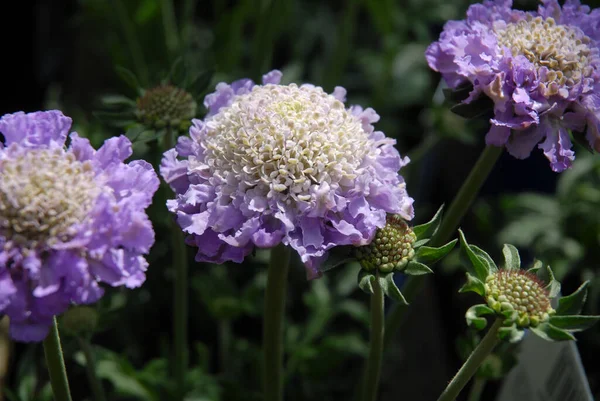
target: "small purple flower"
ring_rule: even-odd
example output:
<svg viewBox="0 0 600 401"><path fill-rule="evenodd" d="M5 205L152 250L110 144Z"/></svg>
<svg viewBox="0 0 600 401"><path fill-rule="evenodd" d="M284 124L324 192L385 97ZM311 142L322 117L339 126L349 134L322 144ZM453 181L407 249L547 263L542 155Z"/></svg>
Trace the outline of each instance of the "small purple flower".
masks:
<svg viewBox="0 0 600 401"><path fill-rule="evenodd" d="M380 118L374 111L356 106L346 109L344 105L346 90L338 86L332 95L313 85L279 85L281 72L273 71L263 77L263 85L256 85L246 78L229 84L218 83L216 92L207 96L204 103L209 111L204 121L194 120L188 137L181 137L176 148L165 152L160 172L176 193L176 198L166 204L187 236L187 243L199 247L195 260L217 263L228 261L241 262L255 247L268 248L282 243L296 250L305 264L309 279L319 276L319 264L326 258L328 250L339 245L363 245L370 242L377 228L385 226L387 213L399 214L407 220L413 217L412 199L407 194L404 181L397 171L410 161L407 157L401 158L394 146L395 141L374 130L373 124Z"/></svg>
<svg viewBox="0 0 600 401"><path fill-rule="evenodd" d="M426 57L431 68L440 72L449 86L453 88L469 83L473 85L473 90L464 103L469 103L484 94L494 101L494 118L490 120L492 125L486 137L487 145L505 146L510 154L520 159L527 158L537 143L549 160L553 171L560 172L571 166L574 157L569 130L585 132L587 141L593 149L600 152L600 62L599 51L600 29L600 9L591 10L576 0L567 0L562 8L556 0L543 0L537 12L527 12L511 9L512 0L492 0L470 6L465 21L448 21L438 41L430 45L426 52Z"/></svg>
<svg viewBox="0 0 600 401"><path fill-rule="evenodd" d="M0 143L0 312L9 315L11 336L18 341L40 341L44 339L54 316L63 312L72 304L86 304L96 302L102 295L101 282L114 286L138 287L144 282L147 263L142 255L148 252L154 241L154 232L145 211L159 185L159 180L151 165L144 161L122 162L132 154L130 141L124 136L110 139L97 151L83 138L74 133L68 135L72 120L58 111L27 113L20 112L0 118L0 132L4 135L5 143ZM65 149L65 143L69 138L71 144Z"/></svg>

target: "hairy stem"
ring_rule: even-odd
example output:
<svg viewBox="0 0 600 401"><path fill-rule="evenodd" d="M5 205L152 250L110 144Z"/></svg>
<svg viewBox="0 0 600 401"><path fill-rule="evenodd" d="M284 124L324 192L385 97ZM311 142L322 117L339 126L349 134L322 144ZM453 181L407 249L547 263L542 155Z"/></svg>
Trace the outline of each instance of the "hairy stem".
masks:
<svg viewBox="0 0 600 401"><path fill-rule="evenodd" d="M368 359L366 365L363 393L363 401L375 401L377 398L382 360L385 328L384 327L384 297L383 292L377 277L372 286L374 292L371 297L370 312L370 347Z"/></svg>
<svg viewBox="0 0 600 401"><path fill-rule="evenodd" d="M52 389L55 401L72 401L62 350L57 323L56 319L54 316L52 325L48 334L43 342L43 346Z"/></svg>

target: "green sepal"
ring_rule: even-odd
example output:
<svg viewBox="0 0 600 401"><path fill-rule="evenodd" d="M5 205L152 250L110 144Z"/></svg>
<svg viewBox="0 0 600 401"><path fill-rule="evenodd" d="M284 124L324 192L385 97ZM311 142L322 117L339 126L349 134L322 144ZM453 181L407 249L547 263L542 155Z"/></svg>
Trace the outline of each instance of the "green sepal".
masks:
<svg viewBox="0 0 600 401"><path fill-rule="evenodd" d="M587 297L587 288L590 282L589 280L583 283L576 291L571 294L567 296L561 297L558 301L558 306L556 310L556 315L575 315L581 313L583 305Z"/></svg>
<svg viewBox="0 0 600 401"><path fill-rule="evenodd" d="M600 320L600 316L563 315L559 316L555 315L550 317L549 322L551 325L563 330L571 332L576 332L585 330L591 327Z"/></svg>
<svg viewBox="0 0 600 401"><path fill-rule="evenodd" d="M417 249L421 247L430 241L430 238L426 238L424 239L418 240L414 242L412 246L414 248L412 249Z"/></svg>
<svg viewBox="0 0 600 401"><path fill-rule="evenodd" d="M164 136L167 132L165 129L153 130L149 129L149 130L144 131L137 137L135 141L132 141L133 143L138 144L143 143L147 143L152 141L157 140Z"/></svg>
<svg viewBox="0 0 600 401"><path fill-rule="evenodd" d="M402 271L404 274L416 276L421 275L434 273L433 272L427 265L413 260L409 262L404 270Z"/></svg>
<svg viewBox="0 0 600 401"><path fill-rule="evenodd" d="M518 250L513 245L509 244L504 244L502 252L504 256L505 262L505 269L510 270L519 270L521 266L520 256Z"/></svg>
<svg viewBox="0 0 600 401"><path fill-rule="evenodd" d="M469 119L477 118L486 114L492 112L494 105L493 101L484 95L480 95L478 98L473 100L469 103L460 103L453 106L450 109L452 112L464 118Z"/></svg>
<svg viewBox="0 0 600 401"><path fill-rule="evenodd" d="M530 327L531 331L543 339L550 341L562 341L575 340L575 337L569 332L554 326L547 322L546 322L534 327Z"/></svg>
<svg viewBox="0 0 600 401"><path fill-rule="evenodd" d="M543 266L543 263L539 260L536 259L533 264L532 267L527 270L527 272L537 275L540 270Z"/></svg>
<svg viewBox="0 0 600 401"><path fill-rule="evenodd" d="M454 238L454 240L440 247L434 247L422 246L417 249L415 260L421 263L431 265L435 263L445 256L453 249L456 244L458 240Z"/></svg>
<svg viewBox="0 0 600 401"><path fill-rule="evenodd" d="M493 260L489 255L489 254L477 246L475 245L470 245L470 246L472 250L486 265L490 275L498 271L498 268L496 264Z"/></svg>
<svg viewBox="0 0 600 401"><path fill-rule="evenodd" d="M469 273L467 271L467 282L459 289L459 293L470 292L475 292L481 296L485 296L485 286L483 282Z"/></svg>
<svg viewBox="0 0 600 401"><path fill-rule="evenodd" d="M524 334L524 330L518 328L516 324L514 323L509 326L501 327L498 331L498 337L502 340L507 341L511 343L515 343L519 341L523 338Z"/></svg>
<svg viewBox="0 0 600 401"><path fill-rule="evenodd" d="M376 278L374 274L365 270L361 269L358 274L358 278L357 280L359 288L364 292L368 294L374 294L373 286L372 286Z"/></svg>
<svg viewBox="0 0 600 401"><path fill-rule="evenodd" d="M119 65L116 65L115 69L120 78L140 95L142 95L143 91L140 86L139 82L137 78L133 72Z"/></svg>
<svg viewBox="0 0 600 401"><path fill-rule="evenodd" d="M515 325L518 318L518 312L514 310L505 310L500 312L499 312L502 317L503 315L504 319L503 324L506 326L510 325L514 323Z"/></svg>
<svg viewBox="0 0 600 401"><path fill-rule="evenodd" d="M546 266L546 268L538 270L537 274L539 278L547 284L544 288L548 291L550 298L555 298L559 293L561 288L561 284L555 278L550 266Z"/></svg>
<svg viewBox="0 0 600 401"><path fill-rule="evenodd" d="M463 101L469 97L470 93L473 89L473 84L469 83L465 83L467 84L462 84L455 88L443 88L442 91L446 100L450 103L455 104L459 103Z"/></svg>
<svg viewBox="0 0 600 401"><path fill-rule="evenodd" d="M408 305L408 303L403 295L396 285L393 279L394 272L389 272L391 273L383 274L379 275L379 283L385 295L392 299L393 299L402 305Z"/></svg>
<svg viewBox="0 0 600 401"><path fill-rule="evenodd" d="M433 236L437 230L441 222L442 214L444 208L444 204L438 210L434 216L429 222L419 225L412 227L412 229L417 238L417 241L423 240L427 239L427 240Z"/></svg>
<svg viewBox="0 0 600 401"><path fill-rule="evenodd" d="M481 330L485 328L487 324L487 319L480 316L488 315L492 315L496 312L488 306L483 304L478 304L469 308L466 313L465 316L467 323L467 325L473 327L477 330Z"/></svg>
<svg viewBox="0 0 600 401"><path fill-rule="evenodd" d="M490 272L490 265L487 259L488 257L491 261L488 254L478 248L477 248L480 252L476 253L473 248L473 246L469 245L466 240L463 232L459 228L459 236L461 243L461 249L463 249L471 262L472 267L471 272L477 278L481 281L484 282ZM481 252L488 256L486 258L482 255L477 254Z"/></svg>
<svg viewBox="0 0 600 401"><path fill-rule="evenodd" d="M318 269L322 272L325 272L350 262L356 259L354 256L354 252L357 248L353 246L338 246L331 249L327 258L321 265Z"/></svg>

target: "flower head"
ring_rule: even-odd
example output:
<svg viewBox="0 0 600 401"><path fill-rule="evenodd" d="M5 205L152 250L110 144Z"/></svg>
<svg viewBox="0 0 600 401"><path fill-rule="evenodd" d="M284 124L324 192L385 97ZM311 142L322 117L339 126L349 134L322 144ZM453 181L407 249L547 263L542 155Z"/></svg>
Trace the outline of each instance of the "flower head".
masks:
<svg viewBox="0 0 600 401"><path fill-rule="evenodd" d="M505 264L499 268L487 253L481 249L467 243L463 233L459 230L462 249L472 264L467 275L467 282L459 292L474 292L484 297L488 304L473 305L466 313L467 323L477 329L483 329L487 323L484 315L493 315L502 320L502 325L497 335L514 343L523 337L525 329L529 329L537 335L547 340L556 341L575 339L572 333L589 328L599 320L600 316L584 316L580 315L587 293L588 281L571 295L559 298L555 310L551 304L552 299L558 296L561 286L548 265L545 269L538 260L529 270L522 270L519 253L515 247L509 244L504 245L503 252Z"/></svg>
<svg viewBox="0 0 600 401"><path fill-rule="evenodd" d="M177 87L170 85L162 85L145 91L143 95L136 100L136 116L145 126L156 129L167 127L174 128L178 130L185 131L190 127L192 118L195 118L197 105L191 94Z"/></svg>
<svg viewBox="0 0 600 401"><path fill-rule="evenodd" d="M569 131L585 132L586 140L593 149L600 152L600 102L597 94L600 89L600 30L597 26L600 21L600 11L582 5L576 0L567 0L562 8L556 0L543 0L537 12L527 12L511 9L512 0L491 0L469 7L466 20L448 22L438 41L429 46L426 55L430 67L440 72L449 86L454 89L468 83L474 88L464 103L469 103L482 96L488 96L494 103L494 114L486 140L488 144L506 147L510 154L520 159L527 158L537 143L549 160L552 169L558 173L569 167L574 159Z"/></svg>
<svg viewBox="0 0 600 401"><path fill-rule="evenodd" d="M313 85L279 85L281 72L273 71L263 77L263 86L246 79L229 84L218 84L216 92L207 96L205 102L208 112L204 120L194 120L188 137L180 138L177 147L165 153L160 172L176 193L177 198L168 202L169 210L177 215L177 221L188 236L187 243L198 246L196 260L220 263L230 260L240 262L256 247L272 247L281 242L297 250L307 267L309 277L317 277L319 264L326 256L327 250L338 245L362 245L370 242L377 228L385 226L386 213L397 213L407 220L413 217L412 203L398 170L409 162L408 158L401 158L394 146L394 141L372 127L379 117L373 110L344 106L345 89L338 87L331 96Z"/></svg>
<svg viewBox="0 0 600 401"><path fill-rule="evenodd" d="M147 263L141 254L147 253L154 241L154 232L144 210L150 203L159 181L151 166L143 161L123 162L131 153L131 143L125 137L111 138L96 152L87 140L74 133L68 135L72 120L56 110L26 114L21 112L3 116L0 120L0 132L4 135L5 143L0 145L0 312L9 315L12 337L22 341L40 341L45 337L53 316L64 312L71 303L83 304L95 302L102 296L101 282L114 286L137 287L144 282ZM69 138L70 146L64 146Z"/></svg>

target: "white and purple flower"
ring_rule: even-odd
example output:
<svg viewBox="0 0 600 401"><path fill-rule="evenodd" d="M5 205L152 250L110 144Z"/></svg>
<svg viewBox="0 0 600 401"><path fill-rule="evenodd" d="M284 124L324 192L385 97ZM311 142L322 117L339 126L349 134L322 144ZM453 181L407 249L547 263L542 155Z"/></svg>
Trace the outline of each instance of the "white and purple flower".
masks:
<svg viewBox="0 0 600 401"><path fill-rule="evenodd" d="M282 243L296 250L305 264L309 279L319 276L319 264L326 258L328 250L339 245L363 245L370 242L377 229L385 226L387 213L398 214L409 221L413 216L412 199L407 194L403 178L397 172L410 161L407 157L401 158L394 146L395 141L375 130L372 124L380 119L374 110L356 106L346 109L344 103L346 90L338 86L332 95L313 85L279 85L281 72L273 71L263 76L263 85L256 85L249 79L217 84L216 92L207 96L204 103L209 110L204 120L194 120L188 137L180 137L176 148L165 152L160 172L176 193L176 199L168 201L168 207L187 236L187 243L199 247L195 260L217 263L228 261L241 262L255 247L269 248Z"/></svg>
<svg viewBox="0 0 600 401"><path fill-rule="evenodd" d="M69 132L72 120L58 111L27 113L21 112L3 116L0 120L0 131L4 137L4 144L0 143L0 312L9 316L11 336L18 341L40 341L45 338L54 316L66 311L71 304L88 304L96 301L104 294L98 283L106 283L112 286L138 287L144 282L147 263L142 255L148 252L154 241L154 231L145 211L159 185L159 180L151 165L144 161L122 162L132 154L130 141L124 136L108 139L97 152L87 140Z"/></svg>
<svg viewBox="0 0 600 401"><path fill-rule="evenodd" d="M440 72L449 86L453 89L465 84L473 84L473 90L463 103L469 103L481 96L488 96L494 103L494 117L491 121L491 128L486 137L487 145L505 146L510 154L521 159L528 157L537 144L549 160L553 171L560 172L571 166L574 157L569 131L584 132L590 147L600 152L600 58L599 54L600 28L600 9L591 10L576 0L567 0L562 8L556 0L544 0L536 12L527 12L511 9L512 0L491 0L469 7L466 20L447 22L439 40L430 45L426 52L426 58L431 68Z"/></svg>

